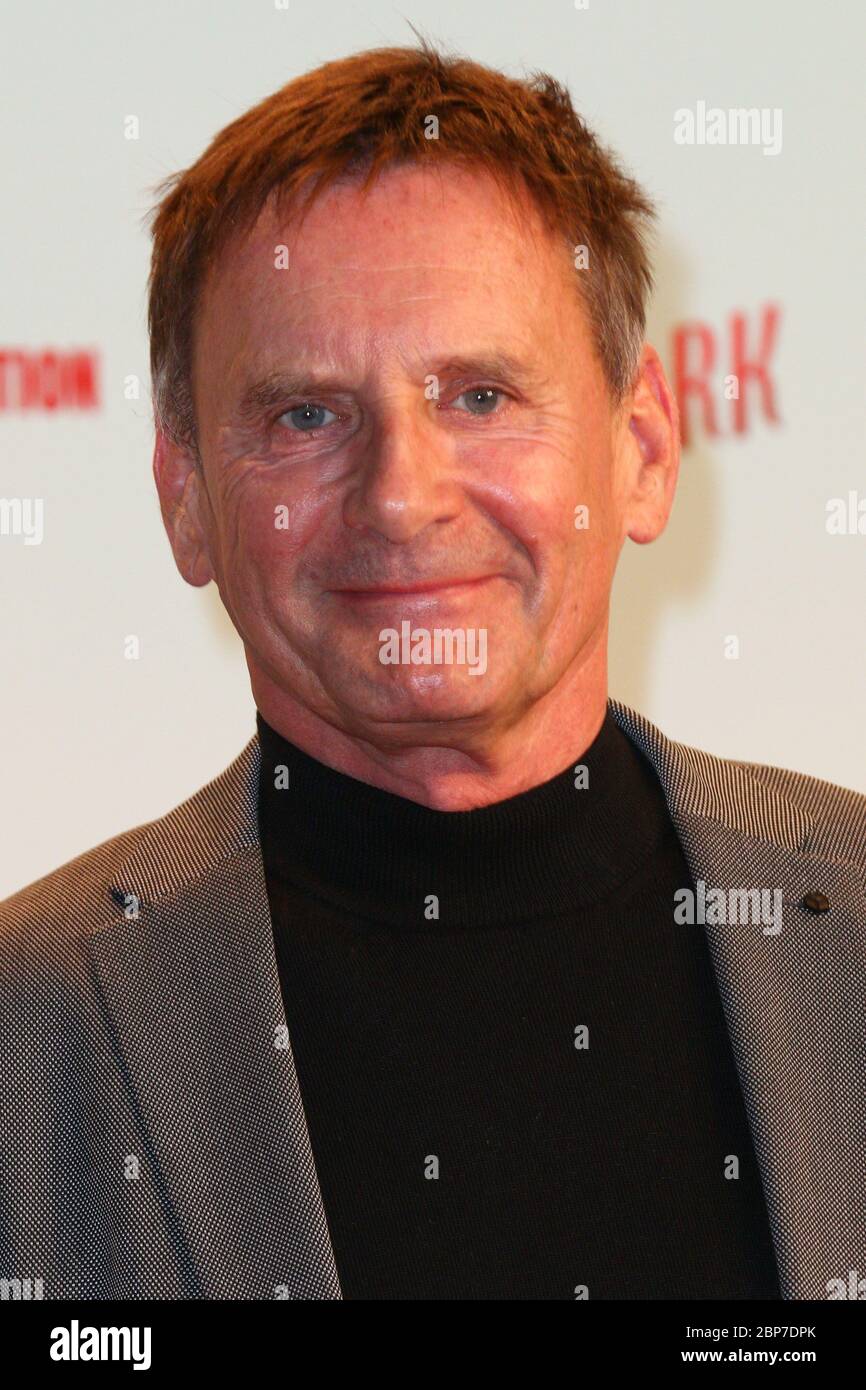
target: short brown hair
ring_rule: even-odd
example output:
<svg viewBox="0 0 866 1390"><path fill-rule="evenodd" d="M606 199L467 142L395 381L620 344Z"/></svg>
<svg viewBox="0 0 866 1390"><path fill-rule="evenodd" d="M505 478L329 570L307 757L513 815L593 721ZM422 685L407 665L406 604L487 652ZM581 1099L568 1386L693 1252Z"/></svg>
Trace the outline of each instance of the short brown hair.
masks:
<svg viewBox="0 0 866 1390"><path fill-rule="evenodd" d="M567 239L570 255L577 244L589 247L589 266L578 278L611 397L620 401L633 383L645 331L645 303L653 281L645 235L655 210L642 189L622 169L575 112L566 88L545 73L518 81L465 58L443 56L424 39L419 48L377 48L324 64L287 84L225 127L194 164L163 181L155 190L160 200L150 213L154 243L148 289L148 322L154 409L158 425L177 443L197 447L192 387L193 328L197 301L207 268L233 233L252 225L270 195L289 201L309 182L309 203L329 184L363 174L366 188L384 166L439 158L481 167L511 193L523 182L548 224ZM426 138L431 115L440 121L440 139Z"/></svg>

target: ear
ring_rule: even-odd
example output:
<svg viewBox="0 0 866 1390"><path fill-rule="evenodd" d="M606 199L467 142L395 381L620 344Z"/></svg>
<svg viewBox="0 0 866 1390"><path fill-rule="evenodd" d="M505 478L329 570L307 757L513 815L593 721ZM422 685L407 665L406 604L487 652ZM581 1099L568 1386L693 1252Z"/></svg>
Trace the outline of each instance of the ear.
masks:
<svg viewBox="0 0 866 1390"><path fill-rule="evenodd" d="M187 583L196 587L204 586L215 577L210 555L209 538L210 505L205 485L202 465L192 450L175 444L157 427L153 464L153 473L159 497L161 513L178 570Z"/></svg>
<svg viewBox="0 0 866 1390"><path fill-rule="evenodd" d="M664 530L673 502L680 464L680 434L679 415L675 398L668 383L657 351L649 344L645 344L642 351L638 372L628 408L628 490L625 506L624 534L640 545L651 542Z"/></svg>

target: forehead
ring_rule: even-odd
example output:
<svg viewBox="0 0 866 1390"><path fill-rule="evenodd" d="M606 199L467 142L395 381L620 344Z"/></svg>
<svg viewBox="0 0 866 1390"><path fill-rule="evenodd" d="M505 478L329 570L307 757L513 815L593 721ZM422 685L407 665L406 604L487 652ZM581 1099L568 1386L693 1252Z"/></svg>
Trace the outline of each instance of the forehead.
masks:
<svg viewBox="0 0 866 1390"><path fill-rule="evenodd" d="M411 165L385 170L365 193L356 182L329 187L312 203L302 220L295 214L282 212L271 198L242 238L230 241L207 275L201 303L218 290L250 290L261 284L273 288L277 274L296 288L314 271L320 284L341 275L362 274L373 282L390 273L459 270L469 280L515 276L530 286L541 259L544 271L570 269L565 241L548 231L533 199L518 187L510 198L484 170L443 164L429 168ZM286 246L290 265L276 270L277 247Z"/></svg>
<svg viewBox="0 0 866 1390"><path fill-rule="evenodd" d="M463 332L496 337L523 347L551 350L557 319L575 316L575 273L565 240L550 230L530 195L517 187L511 197L483 170L438 163L436 167L403 166L385 170L365 192L358 182L333 185L312 202L303 218L269 200L248 232L228 244L209 271L196 314L195 363L204 355L220 368L221 379L246 376L288 351L344 364L350 355L368 359L394 353L460 353Z"/></svg>
<svg viewBox="0 0 866 1390"><path fill-rule="evenodd" d="M483 263L511 260L528 270L542 248L561 257L565 246L546 230L539 210L529 194L517 186L510 197L485 170L438 162L427 168L412 164L384 170L365 192L355 180L330 186L313 201L303 218L280 210L272 197L243 238L228 247L222 258L238 274L255 269L280 238L291 248L293 262L298 266L327 263L335 268L357 266L374 273L383 254L410 250L423 262L435 267L438 252L444 259L454 246L471 247Z"/></svg>

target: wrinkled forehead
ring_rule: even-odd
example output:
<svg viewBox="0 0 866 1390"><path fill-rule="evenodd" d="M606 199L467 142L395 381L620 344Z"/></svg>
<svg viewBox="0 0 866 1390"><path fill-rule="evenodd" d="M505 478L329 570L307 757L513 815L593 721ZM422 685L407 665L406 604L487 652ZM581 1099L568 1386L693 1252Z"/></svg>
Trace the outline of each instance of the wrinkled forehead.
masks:
<svg viewBox="0 0 866 1390"><path fill-rule="evenodd" d="M303 210L273 194L254 220L228 241L210 263L199 298L198 317L206 322L211 307L224 315L252 305L261 314L286 297L335 294L343 298L346 313L354 296L387 301L390 296L433 293L439 280L456 295L463 284L477 293L487 284L491 300L504 292L525 301L550 292L552 282L564 291L574 275L565 238L553 233L531 197L519 189L507 192L486 171L441 165L430 169L412 165L385 170L366 191L358 179L346 180L325 189Z"/></svg>
<svg viewBox="0 0 866 1390"><path fill-rule="evenodd" d="M252 384L289 369L312 382L337 378L347 390L366 382L385 391L409 374L420 379L451 361L486 364L509 359L517 366L503 384L532 385L578 371L594 357L591 333L565 239L551 231L529 198L523 211L489 176L459 169L454 173L411 167L385 173L367 190L349 181L324 190L301 216L272 199L250 225L229 244L213 267L198 310L193 355L193 392L197 419L204 426L231 423Z"/></svg>

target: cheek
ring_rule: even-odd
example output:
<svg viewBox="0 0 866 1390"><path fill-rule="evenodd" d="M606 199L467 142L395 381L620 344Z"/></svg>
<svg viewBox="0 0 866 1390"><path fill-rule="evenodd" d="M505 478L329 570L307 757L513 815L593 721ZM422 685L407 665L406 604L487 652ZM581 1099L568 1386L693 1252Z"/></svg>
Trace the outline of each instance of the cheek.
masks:
<svg viewBox="0 0 866 1390"><path fill-rule="evenodd" d="M591 525L607 527L607 500L599 484L601 470L589 467L578 453L548 446L541 448L529 443L517 452L512 446L496 460L490 460L480 479L476 476L468 487L477 506L522 548L538 576L555 584L579 560L581 534L575 525L581 523L580 509L587 509Z"/></svg>
<svg viewBox="0 0 866 1390"><path fill-rule="evenodd" d="M257 469L254 475L245 480L243 486L230 490L224 498L222 515L223 553L227 571L233 571L237 582L260 591L278 587L283 590L311 551L313 538L319 532L327 510L326 503L320 494L291 487L275 473Z"/></svg>

